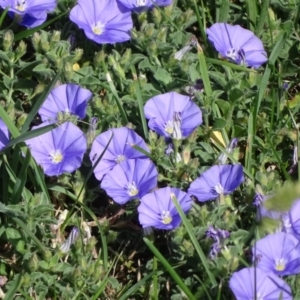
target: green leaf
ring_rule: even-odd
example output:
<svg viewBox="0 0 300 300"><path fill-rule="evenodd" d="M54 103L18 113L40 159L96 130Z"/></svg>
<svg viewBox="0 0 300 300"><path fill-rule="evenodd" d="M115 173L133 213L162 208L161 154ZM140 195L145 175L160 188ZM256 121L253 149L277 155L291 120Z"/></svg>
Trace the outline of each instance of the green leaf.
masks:
<svg viewBox="0 0 300 300"><path fill-rule="evenodd" d="M215 118L214 121L213 129L215 130L217 129L221 129L225 128L227 123L225 119L221 118Z"/></svg>
<svg viewBox="0 0 300 300"><path fill-rule="evenodd" d="M196 300L192 293L189 289L184 283L178 274L174 269L163 256L150 240L144 237L143 239L146 244L153 253L157 258L163 265L183 292L185 293L189 300Z"/></svg>
<svg viewBox="0 0 300 300"><path fill-rule="evenodd" d="M164 69L160 67L159 66L154 74L154 78L160 82L166 85L170 83L171 81L172 83L172 78L170 74Z"/></svg>
<svg viewBox="0 0 300 300"><path fill-rule="evenodd" d="M55 75L55 74L54 70L53 70L49 68L44 64L40 64L34 68L33 71L34 72L45 77L51 77Z"/></svg>
<svg viewBox="0 0 300 300"><path fill-rule="evenodd" d="M42 105L55 85L60 76L60 72L58 72L51 82L43 92L38 98L31 109L30 113L29 113L23 126L21 132L23 134L27 131L32 121L37 113L39 109Z"/></svg>
<svg viewBox="0 0 300 300"><path fill-rule="evenodd" d="M19 239L21 238L21 234L20 234L19 230L18 230L10 227L6 229L5 232L6 236L8 240L14 240Z"/></svg>

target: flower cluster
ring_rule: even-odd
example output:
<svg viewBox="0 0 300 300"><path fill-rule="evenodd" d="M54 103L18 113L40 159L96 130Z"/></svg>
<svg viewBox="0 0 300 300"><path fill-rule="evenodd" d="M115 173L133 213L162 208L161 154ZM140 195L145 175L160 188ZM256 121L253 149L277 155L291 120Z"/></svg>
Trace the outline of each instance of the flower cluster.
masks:
<svg viewBox="0 0 300 300"><path fill-rule="evenodd" d="M4 9L9 8L8 11L9 16L15 19L17 23L21 25L26 27L31 28L38 26L45 22L47 18L47 13L55 10L57 4L55 0L0 0L0 6Z"/></svg>
<svg viewBox="0 0 300 300"><path fill-rule="evenodd" d="M70 15L71 21L77 24L79 28L83 29L88 38L100 44L113 44L119 42L124 42L130 40L131 38L130 32L133 27L133 24L131 16L131 11L140 12L155 6L166 6L171 4L173 0L105 0L101 1L93 0L79 0L77 5L71 10Z"/></svg>
<svg viewBox="0 0 300 300"><path fill-rule="evenodd" d="M84 132L75 125L66 118L63 123L56 128L43 134L25 141L30 150L32 155L36 161L43 169L45 174L49 176L58 176L66 172L72 173L81 166L84 154L87 149L87 142ZM41 124L32 128L34 130L54 123L58 121L60 115L62 114L66 117L73 115L78 118L84 118L87 102L92 96L91 92L76 85L72 84L66 84L54 88L48 96L39 111L41 117L44 122Z"/></svg>
<svg viewBox="0 0 300 300"><path fill-rule="evenodd" d="M265 209L264 202L272 196L264 196L257 194L254 199L254 203L257 207L259 219L265 217L280 221L280 224L275 233L269 234L256 242L252 249L252 259L254 267L244 269L233 274L229 285L237 297L238 294L240 298L248 296L262 298L271 295L274 297L282 297L282 299L292 299L291 289L279 276L295 275L300 273L300 213L300 200L296 199L289 211L281 212ZM247 289L241 289L241 276L248 281L253 281L255 275L257 284L256 291L252 285L248 285ZM265 281L264 285L261 284L260 277L263 277ZM256 275L254 274L255 269Z"/></svg>

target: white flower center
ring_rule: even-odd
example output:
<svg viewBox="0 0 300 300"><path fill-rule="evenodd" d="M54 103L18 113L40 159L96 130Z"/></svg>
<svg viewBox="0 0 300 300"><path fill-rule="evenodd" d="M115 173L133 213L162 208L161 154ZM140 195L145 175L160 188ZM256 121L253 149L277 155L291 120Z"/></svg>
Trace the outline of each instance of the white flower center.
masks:
<svg viewBox="0 0 300 300"><path fill-rule="evenodd" d="M280 259L276 259L275 264L275 268L277 271L281 271L285 270L286 264L286 260L282 258Z"/></svg>
<svg viewBox="0 0 300 300"><path fill-rule="evenodd" d="M172 216L171 218L170 213L169 211L165 211L163 210L161 214L162 222L163 224L167 224L166 225L171 223L172 221Z"/></svg>
<svg viewBox="0 0 300 300"><path fill-rule="evenodd" d="M16 3L15 8L21 12L24 12L26 8L26 0L17 0Z"/></svg>
<svg viewBox="0 0 300 300"><path fill-rule="evenodd" d="M165 125L164 128L165 131L173 138L178 140L182 139L181 124L182 123L181 114L180 112L174 112L172 120L168 120Z"/></svg>
<svg viewBox="0 0 300 300"><path fill-rule="evenodd" d="M118 163L118 164L125 160L126 160L126 156L122 155L117 155L117 157L115 159L116 163Z"/></svg>
<svg viewBox="0 0 300 300"><path fill-rule="evenodd" d="M103 33L105 26L105 25L99 22L92 27L93 32L97 35L101 35Z"/></svg>
<svg viewBox="0 0 300 300"><path fill-rule="evenodd" d="M56 164L60 163L63 159L63 156L61 152L59 151L61 150L57 150L54 152L50 153L50 155L52 159L52 163Z"/></svg>
<svg viewBox="0 0 300 300"><path fill-rule="evenodd" d="M137 188L136 184L134 183L136 182L129 182L128 184L127 182L126 188L129 196L133 197L137 195L139 191Z"/></svg>
<svg viewBox="0 0 300 300"><path fill-rule="evenodd" d="M214 187L215 191L219 194L223 194L224 192L224 190L221 184L219 183Z"/></svg>
<svg viewBox="0 0 300 300"><path fill-rule="evenodd" d="M173 120L168 120L165 125L164 128L165 131L170 135L172 135L174 130L174 127Z"/></svg>
<svg viewBox="0 0 300 300"><path fill-rule="evenodd" d="M148 0L137 0L136 3L137 7L145 6L147 1Z"/></svg>

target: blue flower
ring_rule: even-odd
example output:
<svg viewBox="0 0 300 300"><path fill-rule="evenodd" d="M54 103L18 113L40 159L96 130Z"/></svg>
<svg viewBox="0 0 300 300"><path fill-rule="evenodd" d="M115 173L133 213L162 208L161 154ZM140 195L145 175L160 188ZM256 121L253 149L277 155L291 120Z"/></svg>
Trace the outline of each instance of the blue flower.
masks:
<svg viewBox="0 0 300 300"><path fill-rule="evenodd" d="M47 18L47 12L51 12L55 9L57 4L55 0L0 0L0 6L4 9L9 6L9 15L17 21L17 23L26 27L31 28L38 26L45 22Z"/></svg>
<svg viewBox="0 0 300 300"><path fill-rule="evenodd" d="M188 193L197 197L198 201L203 202L217 198L221 195L225 195L230 194L244 181L243 169L240 164L235 164L233 165L216 165L210 168L201 174L201 176L192 182L189 189L188 188Z"/></svg>
<svg viewBox="0 0 300 300"><path fill-rule="evenodd" d="M130 11L125 11L124 7L118 5L116 0L79 0L77 5L71 10L70 15L71 21L77 24L79 28L83 29L88 38L100 44L112 44L129 40L131 38L130 31L133 27L133 24Z"/></svg>
<svg viewBox="0 0 300 300"><path fill-rule="evenodd" d="M181 95L175 92L171 92L159 95L152 98L147 101L144 107L145 116L149 120L148 125L152 130L165 137L179 140L188 137L198 126L202 124L202 113L199 107L187 96Z"/></svg>
<svg viewBox="0 0 300 300"><path fill-rule="evenodd" d="M30 150L33 157L36 161L43 169L45 174L49 176L58 176L64 173L71 173L80 167L82 163L84 153L86 152L87 146L86 138L83 132L76 126L70 122L66 122L54 129L39 136L33 138L26 141L26 143ZM51 124L50 120L39 125L32 128L32 129L36 129Z"/></svg>
<svg viewBox="0 0 300 300"><path fill-rule="evenodd" d="M6 145L7 144L8 144L10 137L10 133L6 125L3 121L4 120L0 119L0 150L2 150Z"/></svg>
<svg viewBox="0 0 300 300"><path fill-rule="evenodd" d="M208 38L212 43L218 52L224 57L237 64L243 64L256 68L260 67L264 63L268 60L267 54L261 41L258 37L256 37L252 31L245 29L238 25L232 25L225 23L216 23L207 29Z"/></svg>
<svg viewBox="0 0 300 300"><path fill-rule="evenodd" d="M191 207L192 201L191 197L186 193L176 188L168 187L158 189L148 194L141 198L141 202L138 208L139 216L139 221L143 228L153 227L158 229L169 230L174 229L180 225L181 219L174 204L172 199L176 198L178 200L179 204L184 212L187 213Z"/></svg>
<svg viewBox="0 0 300 300"><path fill-rule="evenodd" d="M168 6L172 4L172 0L116 0L120 3L129 9L137 12L141 12L145 10L150 9L156 6Z"/></svg>
<svg viewBox="0 0 300 300"><path fill-rule="evenodd" d="M93 166L94 166L100 156L103 155L99 163L95 166L94 171L95 176L98 180L102 180L103 176L109 171L116 165L127 159L147 158L147 156L134 148L132 146L137 146L141 148L147 152L150 152L144 140L133 130L126 127L122 127L120 128L114 128L102 133L96 137L92 145L90 156ZM104 151L107 145L109 146L104 153ZM109 145L108 144L111 138L111 141Z"/></svg>
<svg viewBox="0 0 300 300"><path fill-rule="evenodd" d="M57 119L57 113L63 113L67 115L74 115L81 119L85 118L86 112L87 104L91 97L92 97L92 93L88 90L81 87L75 84L64 84L57 87L52 90L39 110L42 121L52 120L52 121Z"/></svg>
<svg viewBox="0 0 300 300"><path fill-rule="evenodd" d="M157 186L157 181L158 173L156 168L153 162L149 159L128 159L118 164L110 171L105 175L101 183L101 188L103 188L110 197L116 202L121 205L133 199L139 199Z"/></svg>
<svg viewBox="0 0 300 300"><path fill-rule="evenodd" d="M255 245L252 249L252 255L259 255L259 260L257 260L257 267L267 272L272 272L279 276L292 275L300 273L300 248L299 241L293 234L281 232L274 234L270 234L263 238L257 241ZM253 260L256 260L256 257L253 257Z"/></svg>
<svg viewBox="0 0 300 300"><path fill-rule="evenodd" d="M229 285L237 300L250 300L254 299L273 300L277 299L288 300L293 300L291 289L287 283L283 280L277 276L271 273L266 272L258 268L251 267L249 268L245 268L239 271L234 272L229 282Z"/></svg>

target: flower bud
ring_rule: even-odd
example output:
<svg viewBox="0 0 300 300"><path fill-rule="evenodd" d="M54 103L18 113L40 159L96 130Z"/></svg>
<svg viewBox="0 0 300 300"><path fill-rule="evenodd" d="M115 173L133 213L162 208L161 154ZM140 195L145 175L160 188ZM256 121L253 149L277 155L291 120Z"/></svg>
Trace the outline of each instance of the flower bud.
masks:
<svg viewBox="0 0 300 300"><path fill-rule="evenodd" d="M51 37L50 42L56 42L60 41L61 36L61 32L59 31L54 31Z"/></svg>
<svg viewBox="0 0 300 300"><path fill-rule="evenodd" d="M41 83L39 83L36 87L34 93L34 94L38 94L42 93L45 89L45 85Z"/></svg>
<svg viewBox="0 0 300 300"><path fill-rule="evenodd" d="M73 76L73 66L70 62L66 62L64 66L64 74L67 81L71 81L71 80Z"/></svg>
<svg viewBox="0 0 300 300"><path fill-rule="evenodd" d="M148 24L148 25L145 29L145 36L149 38L153 38L154 30L155 32L154 25L152 24Z"/></svg>
<svg viewBox="0 0 300 300"><path fill-rule="evenodd" d="M147 49L148 54L151 58L151 56L156 56L157 54L157 45L155 40L151 41L151 42L148 48Z"/></svg>
<svg viewBox="0 0 300 300"><path fill-rule="evenodd" d="M27 47L26 43L22 40L21 40L18 46L15 51L16 56L15 57L15 61L16 61L20 58L26 53Z"/></svg>
<svg viewBox="0 0 300 300"><path fill-rule="evenodd" d="M191 150L189 145L187 145L184 149L182 153L182 156L184 164L188 164L191 157Z"/></svg>
<svg viewBox="0 0 300 300"><path fill-rule="evenodd" d="M112 54L108 56L108 61L109 65L113 67L113 68L116 72L121 78L126 79L124 70L122 69L120 65L115 59Z"/></svg>
<svg viewBox="0 0 300 300"><path fill-rule="evenodd" d="M88 146L92 146L91 145L93 142L95 138L96 129L98 122L98 118L94 117L91 119L91 123L88 130L87 135L87 140Z"/></svg>
<svg viewBox="0 0 300 300"><path fill-rule="evenodd" d="M102 50L96 53L95 54L94 60L96 64L100 66L102 62L104 62L106 57L106 53Z"/></svg>
<svg viewBox="0 0 300 300"><path fill-rule="evenodd" d="M122 66L124 66L129 63L130 63L130 61L132 53L130 48L127 48L119 62L120 62L121 67Z"/></svg>
<svg viewBox="0 0 300 300"><path fill-rule="evenodd" d="M22 127L24 124L27 118L28 114L24 113L23 113L18 117L17 122L17 126L18 128L22 128Z"/></svg>
<svg viewBox="0 0 300 300"><path fill-rule="evenodd" d="M39 33L35 32L33 35L32 39L32 43L34 48L38 53L40 49L40 47L41 37Z"/></svg>
<svg viewBox="0 0 300 300"><path fill-rule="evenodd" d="M157 40L161 41L162 42L166 42L167 35L168 29L167 27L161 27L157 34Z"/></svg>
<svg viewBox="0 0 300 300"><path fill-rule="evenodd" d="M83 53L83 49L77 48L74 50L74 57L73 62L78 62L82 57Z"/></svg>
<svg viewBox="0 0 300 300"><path fill-rule="evenodd" d="M7 32L6 30L3 37L3 41L2 45L5 52L6 51L10 49L13 43L14 39L14 35L12 31L11 30L7 30Z"/></svg>
<svg viewBox="0 0 300 300"><path fill-rule="evenodd" d="M38 259L38 255L37 257L36 253L33 253L31 257L28 261L28 269L32 272L37 270L38 268L39 261Z"/></svg>
<svg viewBox="0 0 300 300"><path fill-rule="evenodd" d="M87 252L91 252L95 247L97 243L97 241L95 237L93 236L89 238L86 245L86 250Z"/></svg>
<svg viewBox="0 0 300 300"><path fill-rule="evenodd" d="M140 24L147 21L147 12L142 12L138 14L138 20Z"/></svg>
<svg viewBox="0 0 300 300"><path fill-rule="evenodd" d="M47 261L47 262L51 260L52 256L52 252L48 249L45 249L43 253L43 258L44 256L45 261Z"/></svg>
<svg viewBox="0 0 300 300"><path fill-rule="evenodd" d="M159 9L155 7L154 9L153 7L152 14L153 20L156 25L159 25L161 23L162 17L161 13Z"/></svg>

